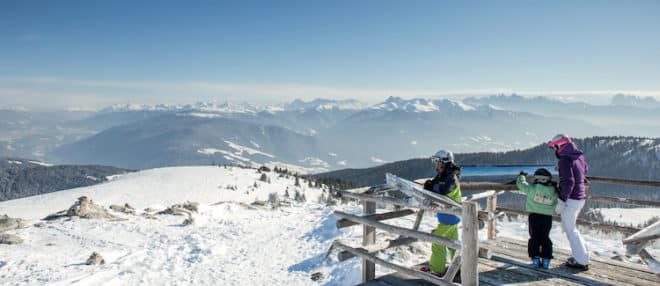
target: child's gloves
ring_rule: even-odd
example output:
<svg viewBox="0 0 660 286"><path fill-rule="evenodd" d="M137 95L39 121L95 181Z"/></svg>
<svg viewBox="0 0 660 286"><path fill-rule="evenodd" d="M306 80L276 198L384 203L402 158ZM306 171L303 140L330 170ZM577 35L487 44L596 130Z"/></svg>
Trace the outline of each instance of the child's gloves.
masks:
<svg viewBox="0 0 660 286"><path fill-rule="evenodd" d="M433 189L433 182L432 180L429 180L425 181L423 188L426 190L432 191Z"/></svg>
<svg viewBox="0 0 660 286"><path fill-rule="evenodd" d="M567 205L568 204L564 201L563 201L560 199L557 204L555 208L555 212L556 214L561 216Z"/></svg>
<svg viewBox="0 0 660 286"><path fill-rule="evenodd" d="M521 170L519 174L520 175L527 176L528 174L528 173L522 170Z"/></svg>

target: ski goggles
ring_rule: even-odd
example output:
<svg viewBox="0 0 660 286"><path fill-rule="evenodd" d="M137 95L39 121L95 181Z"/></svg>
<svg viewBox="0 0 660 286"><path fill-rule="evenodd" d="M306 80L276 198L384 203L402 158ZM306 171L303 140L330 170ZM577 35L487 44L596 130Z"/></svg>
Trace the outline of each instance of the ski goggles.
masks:
<svg viewBox="0 0 660 286"><path fill-rule="evenodd" d="M557 148L562 145L567 143L571 143L572 142L570 138L566 137L564 137L553 141L549 141L548 144L547 144L549 148Z"/></svg>
<svg viewBox="0 0 660 286"><path fill-rule="evenodd" d="M446 163L450 161L450 159L451 158L447 157L442 158L433 156L433 157L430 158L433 165L437 165L439 163Z"/></svg>

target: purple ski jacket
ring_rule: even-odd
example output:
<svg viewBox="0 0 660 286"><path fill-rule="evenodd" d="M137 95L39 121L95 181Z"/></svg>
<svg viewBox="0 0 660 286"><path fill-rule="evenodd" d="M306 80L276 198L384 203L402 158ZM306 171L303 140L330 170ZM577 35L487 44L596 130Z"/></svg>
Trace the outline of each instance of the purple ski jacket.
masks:
<svg viewBox="0 0 660 286"><path fill-rule="evenodd" d="M567 199L580 200L586 199L585 180L588 170L588 166L582 151L578 149L576 145L571 142L559 149L559 161L558 166L559 170L560 188L560 193L559 197L562 201L566 201Z"/></svg>

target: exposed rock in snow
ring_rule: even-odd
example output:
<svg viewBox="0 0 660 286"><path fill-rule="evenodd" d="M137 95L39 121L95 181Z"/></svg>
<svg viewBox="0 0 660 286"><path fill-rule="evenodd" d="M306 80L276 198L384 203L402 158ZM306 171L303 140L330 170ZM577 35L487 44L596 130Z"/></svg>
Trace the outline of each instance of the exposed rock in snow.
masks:
<svg viewBox="0 0 660 286"><path fill-rule="evenodd" d="M86 265L102 265L106 263L105 259L97 252L93 252L90 256L86 261Z"/></svg>
<svg viewBox="0 0 660 286"><path fill-rule="evenodd" d="M0 216L0 233L5 231L17 229L25 227L27 223L25 220L18 218L11 218L5 214L5 215Z"/></svg>
<svg viewBox="0 0 660 286"><path fill-rule="evenodd" d="M86 196L83 196L78 198L78 199L68 210L64 210L48 216L43 220L50 220L57 219L63 217L78 217L90 219L120 219L120 218L111 214L103 207L94 203L93 201Z"/></svg>
<svg viewBox="0 0 660 286"><path fill-rule="evenodd" d="M20 237L16 235L10 234L0 234L0 244L6 244L10 245L17 244L21 244L23 241L24 240Z"/></svg>
<svg viewBox="0 0 660 286"><path fill-rule="evenodd" d="M110 205L110 207L109 207L111 210L127 214L136 214L136 210L132 206L127 203L126 202L123 206L119 205Z"/></svg>

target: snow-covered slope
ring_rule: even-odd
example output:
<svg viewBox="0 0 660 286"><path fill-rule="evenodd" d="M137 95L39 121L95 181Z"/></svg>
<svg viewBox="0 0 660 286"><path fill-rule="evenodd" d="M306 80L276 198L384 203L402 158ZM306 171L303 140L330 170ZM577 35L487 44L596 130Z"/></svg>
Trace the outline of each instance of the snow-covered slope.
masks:
<svg viewBox="0 0 660 286"><path fill-rule="evenodd" d="M300 178L300 187L295 187L295 177L281 177L273 172L265 172L270 183L258 180L263 176L255 170L230 167L173 167L148 170L113 177L103 184L3 202L0 203L0 214L29 219L34 223L48 214L67 208L79 197L84 195L104 206L128 203L136 207L138 215L112 213L126 219L121 221L78 219L61 219L48 222L42 227L33 226L9 232L24 237L24 243L17 245L0 245L0 280L2 285L275 285L353 285L360 281L360 259L353 259L338 264L331 254L326 260L326 252L334 239L341 238L359 245L361 228L355 227L339 230L335 228L336 218L332 213L335 209L358 214L362 206L350 203L330 207L316 202L323 189L311 188ZM185 201L200 202L200 209L193 225L181 226L182 216L161 215L151 219L141 216L143 208L160 208ZM426 243L416 243L411 246L392 249L381 255L384 259L411 266L429 259L431 246ZM610 235L606 237L586 234L587 245L595 255L608 256L625 252L619 237ZM278 193L282 199L287 189L293 198L296 189L307 197L307 202L291 201L291 205L275 208L248 205L256 200L266 200L271 193ZM526 221L506 220L498 222L499 235L525 240L527 236ZM568 243L556 224L550 234L556 247L568 248ZM88 266L84 262L94 250L106 259L106 265ZM433 213L424 218L421 229L428 232L436 226ZM414 216L387 221L396 225L409 226L413 224ZM395 237L379 231L379 240ZM386 268L377 267L377 275L388 273ZM311 277L319 272L321 277L315 282Z"/></svg>

